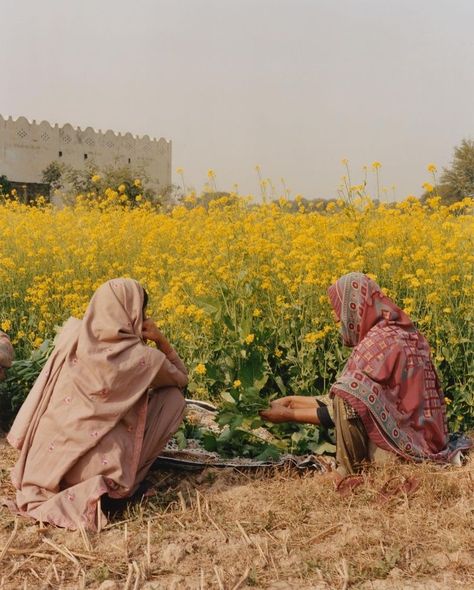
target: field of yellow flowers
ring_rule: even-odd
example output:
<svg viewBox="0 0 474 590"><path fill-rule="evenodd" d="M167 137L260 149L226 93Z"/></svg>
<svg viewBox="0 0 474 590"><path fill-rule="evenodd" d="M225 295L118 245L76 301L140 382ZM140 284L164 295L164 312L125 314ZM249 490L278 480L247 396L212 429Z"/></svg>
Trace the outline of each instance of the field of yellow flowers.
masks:
<svg viewBox="0 0 474 590"><path fill-rule="evenodd" d="M57 209L48 205L30 206L7 200L0 205L0 327L10 335L20 359L26 357L46 340L54 337L55 328L71 315L81 317L94 290L105 280L118 276L132 276L143 284L150 294L150 313L171 338L190 369L192 396L213 399L250 388L269 395L283 392L318 393L325 392L348 354L340 345L337 326L333 324L325 290L337 277L351 270L366 271L410 314L431 344L433 357L443 380L452 427L474 427L474 353L473 349L474 253L473 201L467 199L450 207L442 206L435 196L424 204L412 197L392 207L364 200L348 203L332 202L308 213L302 204L296 212L286 200L258 206L240 198L221 197L202 208L189 199L165 214L145 202L131 208L119 203L78 201L76 205Z"/></svg>

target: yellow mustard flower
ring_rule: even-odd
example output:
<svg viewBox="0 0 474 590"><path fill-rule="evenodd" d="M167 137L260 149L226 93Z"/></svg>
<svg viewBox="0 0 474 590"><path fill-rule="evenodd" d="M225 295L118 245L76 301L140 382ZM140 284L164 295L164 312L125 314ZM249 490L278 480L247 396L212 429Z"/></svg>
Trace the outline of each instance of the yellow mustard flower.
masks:
<svg viewBox="0 0 474 590"><path fill-rule="evenodd" d="M195 373L196 373L199 375L205 375L207 371L206 368L206 366L202 363L200 363L196 365L195 369Z"/></svg>

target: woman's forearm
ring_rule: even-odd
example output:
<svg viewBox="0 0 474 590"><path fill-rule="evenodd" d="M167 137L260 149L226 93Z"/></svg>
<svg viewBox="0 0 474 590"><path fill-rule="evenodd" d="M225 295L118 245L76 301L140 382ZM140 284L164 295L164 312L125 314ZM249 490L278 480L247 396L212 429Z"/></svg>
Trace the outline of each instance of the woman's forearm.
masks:
<svg viewBox="0 0 474 590"><path fill-rule="evenodd" d="M299 423L303 423L314 424L319 425L320 423L316 410L315 406L311 407L292 408L293 416L293 421Z"/></svg>
<svg viewBox="0 0 474 590"><path fill-rule="evenodd" d="M316 408L318 405L315 397L309 396L294 395L276 399L271 402L271 405L280 405L285 407L297 409L300 408Z"/></svg>
<svg viewBox="0 0 474 590"><path fill-rule="evenodd" d="M296 410L301 409L315 409L318 405L315 397L305 396L291 396L290 407Z"/></svg>
<svg viewBox="0 0 474 590"><path fill-rule="evenodd" d="M155 341L158 347L162 352L168 356L172 353L174 352L174 350L167 338L162 335L161 337L156 340Z"/></svg>
<svg viewBox="0 0 474 590"><path fill-rule="evenodd" d="M260 411L260 415L263 419L273 423L294 422L320 425L320 422L317 413L316 408L299 408L295 409L290 407L286 407L282 405L275 404L269 408Z"/></svg>

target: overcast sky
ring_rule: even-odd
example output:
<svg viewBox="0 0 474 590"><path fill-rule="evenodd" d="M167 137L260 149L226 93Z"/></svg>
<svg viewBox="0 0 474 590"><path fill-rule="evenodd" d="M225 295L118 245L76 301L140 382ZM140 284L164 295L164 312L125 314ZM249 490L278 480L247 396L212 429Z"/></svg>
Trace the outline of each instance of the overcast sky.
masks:
<svg viewBox="0 0 474 590"><path fill-rule="evenodd" d="M218 189L228 189L236 182L243 193L259 194L255 165L260 164L264 177L271 177L278 188L282 176L292 191L309 197L334 196L342 171L341 158L349 158L355 182L363 165L380 160L383 184L397 186L397 197L422 193L421 184L430 178L425 166L432 161L440 167L449 164L454 146L464 138L474 137L474 0L133 0L0 0L0 114L41 120L162 137L173 140L173 170L183 166L187 184L201 187L209 167L216 170Z"/></svg>

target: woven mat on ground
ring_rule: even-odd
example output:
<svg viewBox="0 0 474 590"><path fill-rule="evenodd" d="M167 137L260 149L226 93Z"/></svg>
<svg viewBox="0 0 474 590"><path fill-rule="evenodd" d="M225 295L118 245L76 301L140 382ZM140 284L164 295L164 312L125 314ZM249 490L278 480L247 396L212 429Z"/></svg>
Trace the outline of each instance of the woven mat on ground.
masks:
<svg viewBox="0 0 474 590"><path fill-rule="evenodd" d="M287 454L283 455L277 460L259 461L255 459L238 457L225 458L214 452L210 452L201 447L199 440L188 439L186 448L179 448L175 439L171 439L162 453L154 463L153 468L171 467L190 470L197 470L206 467L229 467L250 469L292 466L299 469L312 469L323 472L335 470L335 461L332 456L311 454L302 456ZM194 421L198 420L200 425L210 430L219 431L220 427L216 424L215 419L217 408L210 403L193 400L186 400L187 406L187 417L192 416Z"/></svg>

